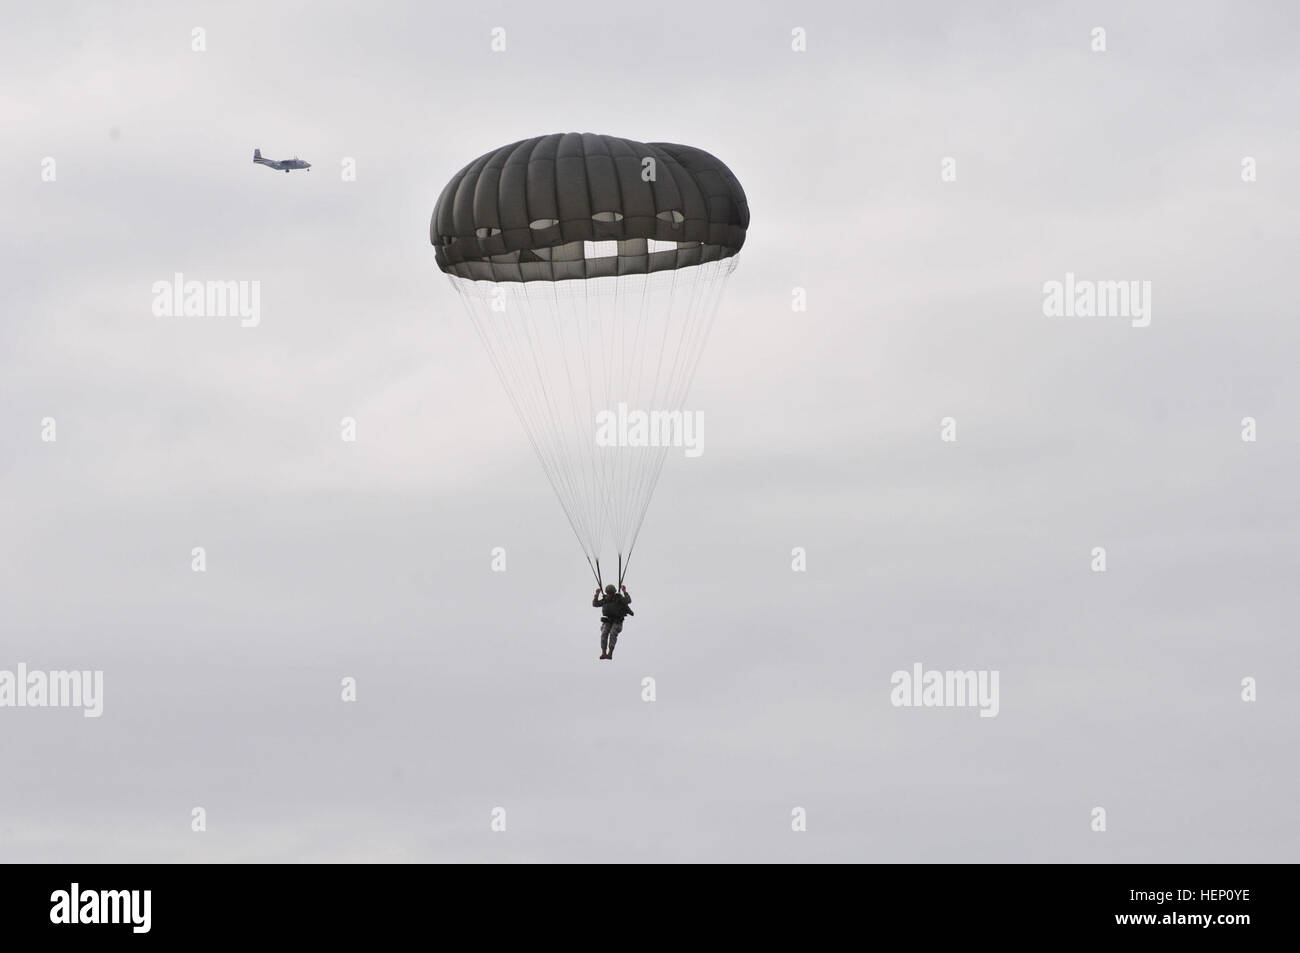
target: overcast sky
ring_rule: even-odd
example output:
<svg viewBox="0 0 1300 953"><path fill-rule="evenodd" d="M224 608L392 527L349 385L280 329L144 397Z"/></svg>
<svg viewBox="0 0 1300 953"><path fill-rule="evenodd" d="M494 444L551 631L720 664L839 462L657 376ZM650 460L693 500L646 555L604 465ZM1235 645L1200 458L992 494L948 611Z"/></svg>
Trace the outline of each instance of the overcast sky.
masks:
<svg viewBox="0 0 1300 953"><path fill-rule="evenodd" d="M1295 581L1300 545L1295 235L1300 194L1300 13L1291 2L542 4L318 3L20 4L7 0L0 44L0 669L101 669L106 683L102 718L56 709L0 709L0 861L1285 861L1300 852ZM588 568L455 293L435 265L427 223L441 185L471 159L510 141L562 130L698 145L727 162L747 190L753 221L687 405L708 420L705 454L669 457L627 581L637 605L612 665L601 663ZM1000 714L891 706L890 674L914 665L1000 672ZM260 280L262 322L153 316L151 286L178 272L200 280ZM1044 282L1079 278L1151 282L1151 320L1044 317ZM252 148L315 163L288 176L250 163ZM358 679L358 701L339 701L346 676ZM508 571L491 572L492 548L507 549ZM190 571L193 547L206 548L207 572ZM357 418L356 443L339 439L345 416ZM1093 547L1106 547L1107 572L1092 572ZM807 832L791 831L793 808L807 809ZM506 808L507 831L490 831L493 808ZM940 440L942 418L956 419L957 441Z"/></svg>

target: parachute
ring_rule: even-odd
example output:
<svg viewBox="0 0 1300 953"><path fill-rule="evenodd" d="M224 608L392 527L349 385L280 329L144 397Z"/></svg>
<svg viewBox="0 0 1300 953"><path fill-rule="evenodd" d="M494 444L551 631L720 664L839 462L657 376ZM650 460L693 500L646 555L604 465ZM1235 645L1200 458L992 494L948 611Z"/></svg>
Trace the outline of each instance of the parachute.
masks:
<svg viewBox="0 0 1300 953"><path fill-rule="evenodd" d="M639 142L605 135L569 133L536 137L501 147L474 160L451 179L436 202L429 231L437 262L459 294L599 584L602 557L622 582L672 441L669 431L682 424L683 407L721 297L745 240L750 215L745 194L731 170L709 153L684 145ZM628 419L651 424L628 433Z"/></svg>

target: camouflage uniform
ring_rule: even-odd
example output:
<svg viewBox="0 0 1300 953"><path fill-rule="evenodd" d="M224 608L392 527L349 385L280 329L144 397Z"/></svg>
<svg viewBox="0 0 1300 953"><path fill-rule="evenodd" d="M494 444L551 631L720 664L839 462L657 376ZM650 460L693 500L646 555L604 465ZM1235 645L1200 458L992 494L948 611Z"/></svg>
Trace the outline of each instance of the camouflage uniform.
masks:
<svg viewBox="0 0 1300 953"><path fill-rule="evenodd" d="M601 624L601 650L603 655L612 654L623 625L624 617L634 614L630 608L630 596L625 592L611 595L604 593L597 594L593 599L592 605L602 609Z"/></svg>

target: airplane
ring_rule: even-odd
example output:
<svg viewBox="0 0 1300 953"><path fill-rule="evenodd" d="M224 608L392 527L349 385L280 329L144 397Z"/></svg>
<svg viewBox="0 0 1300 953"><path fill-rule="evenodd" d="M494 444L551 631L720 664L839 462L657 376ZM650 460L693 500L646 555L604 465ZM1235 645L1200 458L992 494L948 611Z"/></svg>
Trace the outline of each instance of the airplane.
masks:
<svg viewBox="0 0 1300 953"><path fill-rule="evenodd" d="M295 156L291 159L275 160L264 158L261 154L260 149L254 148L253 163L264 165L276 170L281 170L287 173L292 170L302 169L310 170L311 164Z"/></svg>

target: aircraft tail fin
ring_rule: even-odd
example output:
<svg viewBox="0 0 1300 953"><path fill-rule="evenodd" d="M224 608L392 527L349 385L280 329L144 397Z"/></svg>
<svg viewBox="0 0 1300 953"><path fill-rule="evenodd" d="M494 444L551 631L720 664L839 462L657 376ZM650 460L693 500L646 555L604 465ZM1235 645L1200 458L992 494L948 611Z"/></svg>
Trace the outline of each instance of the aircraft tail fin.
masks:
<svg viewBox="0 0 1300 953"><path fill-rule="evenodd" d="M260 151L260 148L255 148L253 157L254 161L262 158Z"/></svg>

